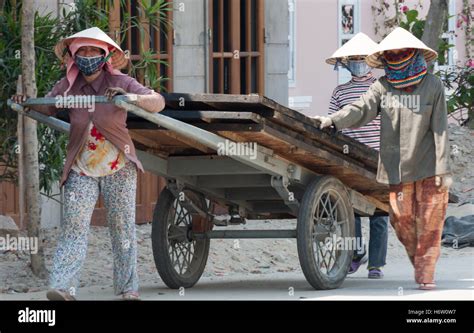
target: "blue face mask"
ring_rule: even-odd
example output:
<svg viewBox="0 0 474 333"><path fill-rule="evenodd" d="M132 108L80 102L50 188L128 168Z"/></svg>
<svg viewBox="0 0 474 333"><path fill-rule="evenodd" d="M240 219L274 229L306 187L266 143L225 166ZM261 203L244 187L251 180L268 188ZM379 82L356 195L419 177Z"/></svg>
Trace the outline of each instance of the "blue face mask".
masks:
<svg viewBox="0 0 474 333"><path fill-rule="evenodd" d="M103 55L99 56L91 57L85 57L77 55L76 55L74 60L76 65L79 69L85 76L89 76L97 72L103 65L105 63Z"/></svg>
<svg viewBox="0 0 474 333"><path fill-rule="evenodd" d="M371 67L364 61L366 60L349 60L347 65L345 66L351 73L353 75L357 77L361 77L365 76L371 71Z"/></svg>

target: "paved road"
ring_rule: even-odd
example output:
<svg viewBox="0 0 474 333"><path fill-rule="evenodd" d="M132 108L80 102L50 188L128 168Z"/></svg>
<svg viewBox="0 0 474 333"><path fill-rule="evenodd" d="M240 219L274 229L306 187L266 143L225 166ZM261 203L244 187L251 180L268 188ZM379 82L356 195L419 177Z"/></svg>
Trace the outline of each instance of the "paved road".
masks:
<svg viewBox="0 0 474 333"><path fill-rule="evenodd" d="M347 278L341 288L336 290L320 291L313 290L306 281L301 273L253 274L245 275L229 273L222 277L202 278L195 287L183 291L167 289L161 281L142 281L140 291L143 300L246 300L250 299L265 300L364 300L371 299L380 300L384 299L405 300L474 300L474 258L467 256L440 258L437 275L438 287L435 291L421 291L416 289L417 285L413 282L413 271L407 259L400 260L387 264L385 271L385 278L381 280L370 280L366 278L367 271L363 268L355 274ZM78 299L87 300L101 300L114 299L112 288L95 286L80 289L78 293ZM22 294L0 294L0 300L38 300L45 299L45 292L37 292Z"/></svg>

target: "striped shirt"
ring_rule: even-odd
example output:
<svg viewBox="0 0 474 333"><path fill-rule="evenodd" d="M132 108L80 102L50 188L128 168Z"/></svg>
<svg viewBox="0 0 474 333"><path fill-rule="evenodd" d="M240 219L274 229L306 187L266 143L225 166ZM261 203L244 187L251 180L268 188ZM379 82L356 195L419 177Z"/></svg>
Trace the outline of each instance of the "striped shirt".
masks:
<svg viewBox="0 0 474 333"><path fill-rule="evenodd" d="M377 79L370 75L369 77L360 78L354 77L347 83L337 86L334 90L330 101L329 110L329 114L335 113L347 105L359 99ZM380 148L380 128L381 118L380 120L380 113L375 119L366 125L359 128L347 129L343 129L342 133L372 148L379 150Z"/></svg>

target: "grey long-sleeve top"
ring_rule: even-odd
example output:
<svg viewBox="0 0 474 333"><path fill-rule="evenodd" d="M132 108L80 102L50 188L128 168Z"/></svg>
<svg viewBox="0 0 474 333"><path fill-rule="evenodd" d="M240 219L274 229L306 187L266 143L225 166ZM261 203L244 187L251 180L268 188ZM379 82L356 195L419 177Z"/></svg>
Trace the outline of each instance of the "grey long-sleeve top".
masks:
<svg viewBox="0 0 474 333"><path fill-rule="evenodd" d="M383 76L372 85L366 93L357 101L346 106L330 116L337 129L348 128L358 128L370 122L380 113L381 117L381 134L380 151L377 176L377 182L388 184L396 184L410 182L437 175L450 174L449 157L449 147L447 129L447 110L443 84L440 79L429 72L412 93L393 88Z"/></svg>

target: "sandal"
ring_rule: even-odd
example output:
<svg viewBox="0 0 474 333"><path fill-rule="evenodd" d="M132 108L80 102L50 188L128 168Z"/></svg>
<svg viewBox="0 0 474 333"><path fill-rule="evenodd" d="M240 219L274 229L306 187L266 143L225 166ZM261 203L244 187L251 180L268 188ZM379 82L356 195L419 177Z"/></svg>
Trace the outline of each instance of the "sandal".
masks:
<svg viewBox="0 0 474 333"><path fill-rule="evenodd" d="M59 289L50 289L49 291L48 289L46 296L48 300L53 301L74 301L77 299L76 298L66 291Z"/></svg>
<svg viewBox="0 0 474 333"><path fill-rule="evenodd" d="M373 267L369 268L368 278L371 279L382 279L384 275L381 269L376 267Z"/></svg>
<svg viewBox="0 0 474 333"><path fill-rule="evenodd" d="M121 295L122 299L121 297L122 300L131 301L138 301L140 300L139 293L136 291L127 291Z"/></svg>
<svg viewBox="0 0 474 333"><path fill-rule="evenodd" d="M368 260L367 254L365 253L363 257L361 259L357 260L352 260L349 270L347 274L353 274L358 270L361 265L365 264Z"/></svg>
<svg viewBox="0 0 474 333"><path fill-rule="evenodd" d="M419 289L422 290L432 290L436 288L436 284L434 283L420 283L419 285Z"/></svg>

